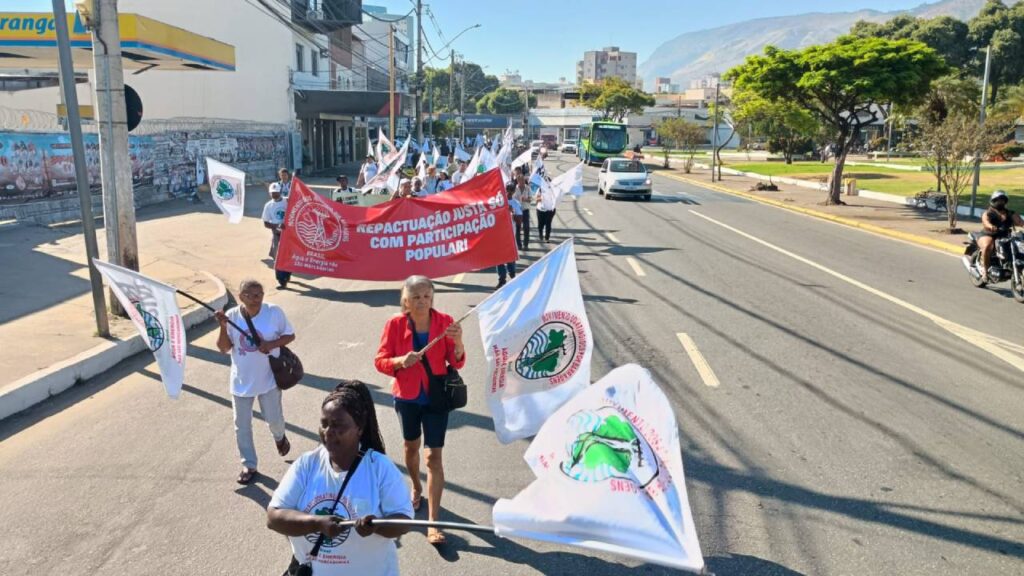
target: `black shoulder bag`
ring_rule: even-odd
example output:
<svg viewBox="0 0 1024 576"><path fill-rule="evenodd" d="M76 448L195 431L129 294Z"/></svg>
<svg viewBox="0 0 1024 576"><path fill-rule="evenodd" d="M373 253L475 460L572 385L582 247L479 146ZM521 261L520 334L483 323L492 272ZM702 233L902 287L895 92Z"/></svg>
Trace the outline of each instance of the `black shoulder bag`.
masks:
<svg viewBox="0 0 1024 576"><path fill-rule="evenodd" d="M428 396L430 409L437 412L448 412L465 407L468 399L467 388L459 372L453 367L449 365L446 374L442 376L436 376L432 372L425 354L421 358L421 362L426 372L429 382Z"/></svg>
<svg viewBox="0 0 1024 576"><path fill-rule="evenodd" d="M364 452L359 452L354 459L342 483L331 509L331 515L333 515L347 485L364 456ZM282 576L312 576L312 562L300 564L293 554L291 561L287 569ZM319 553L321 547L325 539L325 535L321 532L310 554L311 558L315 558Z"/></svg>
<svg viewBox="0 0 1024 576"><path fill-rule="evenodd" d="M302 363L298 356L286 346L280 346L278 358L268 354L269 363L274 376L277 387L282 390L290 389L298 383L304 376L304 371ZM246 322L250 331L250 339L257 347L262 343L251 319L244 309L239 310Z"/></svg>

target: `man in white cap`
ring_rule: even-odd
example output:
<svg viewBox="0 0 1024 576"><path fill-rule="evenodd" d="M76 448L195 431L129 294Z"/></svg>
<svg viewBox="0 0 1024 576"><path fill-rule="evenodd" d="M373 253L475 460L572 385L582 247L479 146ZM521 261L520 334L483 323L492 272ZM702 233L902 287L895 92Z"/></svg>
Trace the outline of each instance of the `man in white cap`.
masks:
<svg viewBox="0 0 1024 576"><path fill-rule="evenodd" d="M275 259L282 230L287 203L282 196L281 187L278 182L270 183L269 192L271 199L264 206L262 214L262 218L265 228L272 230L272 241L269 256L271 259Z"/></svg>
<svg viewBox="0 0 1024 576"><path fill-rule="evenodd" d="M412 189L412 183L410 179L406 178L402 178L399 183L398 187L391 198L393 200L399 198L410 198L414 197Z"/></svg>

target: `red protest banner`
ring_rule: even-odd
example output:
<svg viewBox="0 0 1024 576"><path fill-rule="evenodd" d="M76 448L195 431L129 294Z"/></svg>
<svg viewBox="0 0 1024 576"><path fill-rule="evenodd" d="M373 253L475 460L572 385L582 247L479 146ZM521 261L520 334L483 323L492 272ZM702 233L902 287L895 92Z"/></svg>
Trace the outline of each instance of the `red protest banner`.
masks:
<svg viewBox="0 0 1024 576"><path fill-rule="evenodd" d="M424 198L394 200L371 207L348 206L328 200L313 192L296 177L293 182L276 264L277 269L298 273L352 279L383 281L400 280L415 274L436 278L477 270L517 260L512 219L499 170L492 170L446 192Z"/></svg>

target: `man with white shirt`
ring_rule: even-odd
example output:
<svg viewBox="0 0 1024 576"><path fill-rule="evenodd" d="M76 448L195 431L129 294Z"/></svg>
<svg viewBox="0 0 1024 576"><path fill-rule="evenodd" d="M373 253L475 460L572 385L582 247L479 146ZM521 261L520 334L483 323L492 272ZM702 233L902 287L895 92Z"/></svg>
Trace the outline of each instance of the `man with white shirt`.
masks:
<svg viewBox="0 0 1024 576"><path fill-rule="evenodd" d="M356 186L360 188L362 187L376 176L378 172L378 167L375 158L372 154L368 154L360 170L357 180Z"/></svg>
<svg viewBox="0 0 1024 576"><path fill-rule="evenodd" d="M287 208L287 202L283 199L281 191L281 185L277 182L270 184L269 191L271 198L264 206L262 214L262 218L265 228L272 230L272 241L269 256L272 259L276 258L277 251L279 243L284 220L285 213Z"/></svg>
<svg viewBox="0 0 1024 576"><path fill-rule="evenodd" d="M462 181L466 174L467 165L467 161L460 159L459 164L458 170L451 176L451 180L454 186L458 186Z"/></svg>
<svg viewBox="0 0 1024 576"><path fill-rule="evenodd" d="M336 202L343 202L344 198L349 195L356 194L357 191L349 185L349 180L347 175L339 175L336 179L339 187L332 191L332 200Z"/></svg>

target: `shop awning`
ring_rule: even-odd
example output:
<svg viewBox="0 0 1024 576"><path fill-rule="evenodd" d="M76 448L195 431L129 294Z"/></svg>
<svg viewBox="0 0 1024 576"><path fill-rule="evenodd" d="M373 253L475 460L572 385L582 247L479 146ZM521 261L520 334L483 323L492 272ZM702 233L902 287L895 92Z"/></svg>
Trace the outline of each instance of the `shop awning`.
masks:
<svg viewBox="0 0 1024 576"><path fill-rule="evenodd" d="M235 58L233 46L140 15L121 13L119 19L123 65L127 71L137 69L235 71ZM0 12L0 68L17 69L56 69L58 65L57 40L53 13L34 13ZM67 15L74 65L79 70L93 68L92 36L85 28L78 13Z"/></svg>

